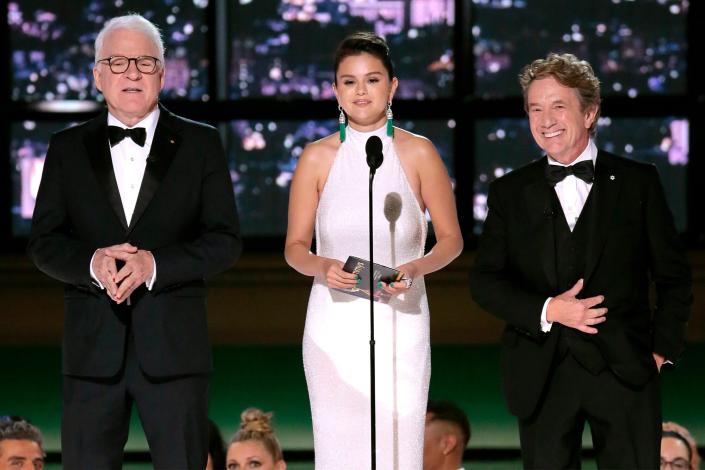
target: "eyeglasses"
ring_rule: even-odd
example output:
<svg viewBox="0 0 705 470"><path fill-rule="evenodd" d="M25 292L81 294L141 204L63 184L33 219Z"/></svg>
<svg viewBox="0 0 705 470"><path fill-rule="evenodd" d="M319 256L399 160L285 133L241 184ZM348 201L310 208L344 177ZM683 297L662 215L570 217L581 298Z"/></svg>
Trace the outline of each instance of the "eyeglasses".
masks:
<svg viewBox="0 0 705 470"><path fill-rule="evenodd" d="M106 58L98 60L96 63L107 62L112 73L117 74L125 73L129 68L130 62L134 61L138 71L145 74L151 74L155 73L158 64L160 60L154 57L148 56L142 56L131 58L123 56L111 56Z"/></svg>
<svg viewBox="0 0 705 470"><path fill-rule="evenodd" d="M660 461L660 469L665 470L669 468L673 470L690 470L690 466L689 462L685 459L680 457L670 461L662 459Z"/></svg>

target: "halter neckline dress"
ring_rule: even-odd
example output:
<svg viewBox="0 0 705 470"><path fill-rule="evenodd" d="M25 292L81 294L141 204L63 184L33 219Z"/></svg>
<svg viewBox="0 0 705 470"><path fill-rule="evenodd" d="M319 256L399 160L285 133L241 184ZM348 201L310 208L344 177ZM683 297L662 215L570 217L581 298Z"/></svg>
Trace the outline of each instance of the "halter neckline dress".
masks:
<svg viewBox="0 0 705 470"><path fill-rule="evenodd" d="M317 470L358 470L370 467L370 411L369 300L328 288L324 278L315 277L310 295L303 341L303 358L311 408L314 434L315 466ZM395 150L393 138L387 136L384 127L371 132L360 132L348 127L346 140L339 147L320 198L315 219L316 250L318 255L344 261L351 255L369 260L368 221L368 188L369 168L366 162L365 145L369 136L376 135L382 140L384 161L376 173L373 187L374 261L392 268L423 256L427 232L426 218L404 172ZM430 375L429 311L423 277L417 277L408 293L393 297L388 304L375 303L376 415L377 467L386 470L422 470L425 415Z"/></svg>

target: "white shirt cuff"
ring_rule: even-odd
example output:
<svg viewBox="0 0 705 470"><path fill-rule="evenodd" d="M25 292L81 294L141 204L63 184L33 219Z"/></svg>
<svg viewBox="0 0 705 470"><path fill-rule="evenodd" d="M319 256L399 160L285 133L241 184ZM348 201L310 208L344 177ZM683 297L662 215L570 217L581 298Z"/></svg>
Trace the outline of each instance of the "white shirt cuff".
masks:
<svg viewBox="0 0 705 470"><path fill-rule="evenodd" d="M547 314L547 308L548 304L552 298L553 297L549 297L545 302L542 309L540 323L540 327L542 332L547 333L551 330L552 324L554 322L548 322L546 318Z"/></svg>
<svg viewBox="0 0 705 470"><path fill-rule="evenodd" d="M92 267L92 263L95 256L98 250L96 250L93 255L90 262L89 269L90 275L94 282L94 284L102 290L104 290L104 286L102 284L97 278Z"/></svg>
<svg viewBox="0 0 705 470"><path fill-rule="evenodd" d="M152 256L153 266L153 274L151 278L145 282L145 285L148 290L151 291L156 280L157 271L156 262L156 261L150 251L150 256Z"/></svg>

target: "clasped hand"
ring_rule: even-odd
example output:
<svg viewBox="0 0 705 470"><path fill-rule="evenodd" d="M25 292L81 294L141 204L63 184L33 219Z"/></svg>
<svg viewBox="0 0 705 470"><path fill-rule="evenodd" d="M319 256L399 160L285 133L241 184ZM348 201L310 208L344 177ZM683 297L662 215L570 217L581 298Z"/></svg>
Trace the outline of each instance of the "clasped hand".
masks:
<svg viewBox="0 0 705 470"><path fill-rule="evenodd" d="M93 257L92 268L97 280L104 286L109 297L118 304L124 302L131 294L137 288L148 280L152 278L154 266L153 258L151 252L139 249L129 243L117 245L98 249ZM116 260L124 261L124 265L118 270Z"/></svg>
<svg viewBox="0 0 705 470"><path fill-rule="evenodd" d="M573 328L588 334L596 334L598 331L595 326L605 321L608 309L603 307L595 308L604 301L604 296L600 295L583 299L575 298L583 288L583 281L581 278L571 289L551 299L548 305L546 313L546 320L550 322L558 322L568 327Z"/></svg>
<svg viewBox="0 0 705 470"><path fill-rule="evenodd" d="M359 277L355 274L343 271L344 263L338 260L330 259L325 259L322 269L328 288L348 288L359 287ZM409 290L411 283L402 282L386 284L388 283L381 282L381 288L393 295L397 295L405 292ZM398 271L402 272L405 279L413 280L417 270L411 262L396 268Z"/></svg>

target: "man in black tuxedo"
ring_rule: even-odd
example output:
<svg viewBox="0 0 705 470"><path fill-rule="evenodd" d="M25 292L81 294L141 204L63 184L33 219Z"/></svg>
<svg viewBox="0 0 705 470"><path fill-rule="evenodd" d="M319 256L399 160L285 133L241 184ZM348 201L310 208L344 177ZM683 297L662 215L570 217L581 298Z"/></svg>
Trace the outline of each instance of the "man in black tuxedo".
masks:
<svg viewBox="0 0 705 470"><path fill-rule="evenodd" d="M218 132L213 127L180 118L158 105L158 95L164 84L164 48L158 29L138 14L110 19L96 38L95 86L104 94L108 109L96 118L52 136L36 204L28 253L41 271L65 283L65 326L63 352L62 458L65 469L120 469L123 449L127 440L132 403L136 405L146 435L155 469L205 469L208 445L207 390L212 363L206 323L205 280L233 265L241 251L241 239L230 177Z"/></svg>
<svg viewBox="0 0 705 470"><path fill-rule="evenodd" d="M580 467L581 437L586 420L590 425L598 466L613 469L658 469L661 416L659 372L664 361L675 361L681 353L692 300L690 271L655 166L628 160L597 149L593 140L600 108L599 82L589 64L569 54L551 54L526 66L519 75L532 136L547 155L492 182L488 198L488 213L471 277L471 288L475 301L507 323L502 339L503 391L510 411L518 417L524 468L559 469ZM657 302L650 307L649 288L654 285Z"/></svg>

